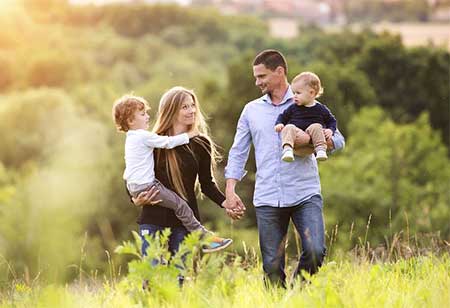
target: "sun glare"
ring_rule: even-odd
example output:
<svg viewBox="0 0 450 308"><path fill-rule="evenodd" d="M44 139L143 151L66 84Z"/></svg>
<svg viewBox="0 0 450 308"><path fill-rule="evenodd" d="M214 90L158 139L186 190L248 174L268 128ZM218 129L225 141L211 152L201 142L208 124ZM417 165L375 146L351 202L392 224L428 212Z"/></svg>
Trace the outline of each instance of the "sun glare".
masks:
<svg viewBox="0 0 450 308"><path fill-rule="evenodd" d="M5 8L3 7L8 7L18 5L17 0L0 0L0 9Z"/></svg>
<svg viewBox="0 0 450 308"><path fill-rule="evenodd" d="M18 0L0 0L0 14L2 15L10 13L11 10L17 8L19 3L18 4Z"/></svg>

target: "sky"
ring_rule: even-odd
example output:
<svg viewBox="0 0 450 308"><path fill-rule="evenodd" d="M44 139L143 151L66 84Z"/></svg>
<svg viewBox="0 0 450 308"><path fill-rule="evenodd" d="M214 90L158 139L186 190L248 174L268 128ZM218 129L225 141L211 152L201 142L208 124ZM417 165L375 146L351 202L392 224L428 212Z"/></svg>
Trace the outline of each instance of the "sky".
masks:
<svg viewBox="0 0 450 308"><path fill-rule="evenodd" d="M134 0L69 0L70 3L75 4L81 4L79 5L86 4L94 4L98 5L110 3L122 3L131 2ZM174 2L183 5L187 5L191 3L191 0L164 0L160 1L156 0L144 0L144 2L153 3L159 2L174 3Z"/></svg>

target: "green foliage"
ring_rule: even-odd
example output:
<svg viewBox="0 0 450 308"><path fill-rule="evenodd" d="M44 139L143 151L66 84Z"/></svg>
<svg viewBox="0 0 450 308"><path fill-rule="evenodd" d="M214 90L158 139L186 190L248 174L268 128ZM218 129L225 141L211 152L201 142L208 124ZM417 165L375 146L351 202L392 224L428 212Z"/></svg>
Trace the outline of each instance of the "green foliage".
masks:
<svg viewBox="0 0 450 308"><path fill-rule="evenodd" d="M43 156L56 141L58 137L61 127L58 125L63 125L62 121L67 113L71 113L73 106L68 97L63 93L59 91L44 90L42 91L31 91L23 95L2 96L0 103L0 129L5 132L14 127L14 133L4 134L2 142L4 148L1 152L0 159L4 164L11 168L17 168L25 164L30 161L37 161L41 160ZM50 119L55 120L52 127L47 126Z"/></svg>
<svg viewBox="0 0 450 308"><path fill-rule="evenodd" d="M132 92L148 98L155 118L161 93L175 85L182 85L195 90L208 117L214 139L226 155L232 143L237 120L245 104L261 95L254 85L251 63L256 53L265 48L278 48L286 55L289 65L289 79L304 70L316 71L323 80L325 93L321 100L331 108L347 138L347 151L331 158L321 171L328 230L337 223L346 231L355 220L355 237L364 237L368 216L373 214L367 238L374 244L384 241L390 223L389 236L400 230L415 232L441 232L441 237L448 237L448 172L449 115L448 111L450 53L433 47L406 48L399 37L388 34L376 34L370 31L329 33L315 27L302 27L300 36L291 40L275 39L268 36L268 26L264 20L246 16L222 16L216 11L161 5L68 6L63 1L45 0L18 1L0 11L0 122L1 136L0 166L0 253L5 259L0 264L0 281L22 278L29 281L38 276L57 281L83 279L116 271L128 260L122 255L114 255L108 268L106 251L110 251L134 229L138 208L131 206L122 182L124 136L117 133L111 119L111 104L119 95ZM248 208L245 219L233 224L206 198L200 201L200 210L206 224L221 234L232 234L237 252L258 251L256 224L252 202L255 174L255 164L252 157L247 166L248 174L237 190ZM246 280L238 275L238 268L223 269L208 297L236 294L237 303L255 303L243 300ZM340 237L334 248L350 248L355 242ZM201 272L203 284L208 285L213 277L208 270ZM224 161L215 176L222 188ZM222 259L205 257L203 266L207 267ZM235 286L228 285L226 279L237 279ZM130 299L123 297L124 306L129 306ZM375 105L384 109L363 109ZM191 302L202 304L192 295ZM289 254L295 250L291 244Z"/></svg>
<svg viewBox="0 0 450 308"><path fill-rule="evenodd" d="M373 243L377 243L401 230L407 230L413 233L439 231L443 234L448 234L450 215L448 209L449 200L448 185L450 178L450 169L447 150L429 124L428 117L425 113L414 123L403 125L395 124L381 108L364 108L349 124L350 136L347 140L345 155L338 155L329 165L321 167L321 176L324 189L325 203L329 205L326 211L334 220L348 228L353 221L355 225L355 233L360 235L364 233L369 215L372 215L368 239Z"/></svg>
<svg viewBox="0 0 450 308"><path fill-rule="evenodd" d="M42 89L2 98L0 106L1 129L8 132L11 127L15 128L14 134L5 134L2 143L4 147L1 158L7 169L13 176L7 178L6 185L15 188L13 196L0 205L1 224L0 229L3 240L0 246L0 253L7 260L14 260L13 270L7 274L18 278L25 274L29 277L40 275L51 281L60 281L69 278L72 274L66 270L68 264L78 263L80 253L89 220L106 203L97 195L108 187L110 162L105 127L87 117L80 117L71 101L63 91ZM102 157L103 161L99 164L98 157ZM97 249L96 255L102 251Z"/></svg>
<svg viewBox="0 0 450 308"><path fill-rule="evenodd" d="M44 57L40 59L35 59L33 64L31 66L27 82L30 86L35 87L45 86L52 87L61 87L70 81L70 69L75 66L73 64L71 65L68 59L64 58L62 54L55 54L51 55L49 54Z"/></svg>
<svg viewBox="0 0 450 308"><path fill-rule="evenodd" d="M379 104L385 109L390 111L394 119L402 121L414 119L425 110L430 111L433 127L439 127L443 135L443 140L448 146L449 122L449 114L443 110L448 110L448 102L450 98L450 91L448 84L450 73L450 57L448 52L437 50L431 51L427 48L407 49L403 47L399 38L385 33L380 39L371 41L365 47L360 57L357 61L360 69L366 73L377 95ZM414 78L405 78L405 76L414 76Z"/></svg>
<svg viewBox="0 0 450 308"><path fill-rule="evenodd" d="M196 284L201 286L206 289L215 283L218 277L224 270L224 257L219 254L209 254L205 255L201 254L201 246L209 243L207 238L200 240L200 233L193 233L187 236L179 248L176 254L172 256L168 249L168 244L170 233L170 228L151 236L146 235L145 238L149 245L146 251L146 255L141 255L142 240L138 234L133 231L134 242L125 242L116 248L115 252L121 254L129 254L138 258L128 262L128 275L121 283L121 287L128 291L138 302L144 302L149 290L157 302L169 302L178 297L179 285L178 279L181 276L190 281L196 281ZM142 283L147 284L147 290L142 290Z"/></svg>
<svg viewBox="0 0 450 308"><path fill-rule="evenodd" d="M440 258L432 255L389 263L371 264L365 261L353 262L348 260L341 262L330 262L324 265L318 274L311 277L310 283L302 284L297 281L287 290L274 288L269 290L263 286L258 264L252 264L244 271L240 262L230 263L216 276L213 284L207 284L200 275L194 280L186 281L183 288L174 287L172 282L160 281L156 287L146 292L137 287L126 283L128 278L117 284L106 283L90 289L89 285L55 286L38 285L32 289L21 283L12 284L9 293L0 293L0 306L5 307L99 307L103 306L112 307L346 307L350 306L361 307L397 306L418 307L445 307L450 300L447 290L450 286L450 261L448 255Z"/></svg>

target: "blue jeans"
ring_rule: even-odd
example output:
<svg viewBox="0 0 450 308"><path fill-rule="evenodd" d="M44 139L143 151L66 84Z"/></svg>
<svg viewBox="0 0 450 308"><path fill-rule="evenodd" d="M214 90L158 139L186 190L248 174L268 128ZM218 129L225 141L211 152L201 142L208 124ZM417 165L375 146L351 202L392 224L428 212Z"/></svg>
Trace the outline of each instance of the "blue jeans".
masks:
<svg viewBox="0 0 450 308"><path fill-rule="evenodd" d="M189 233L184 227L181 226L177 227L170 227L171 233L169 239L169 250L173 255L177 252L179 247L181 243L188 234ZM143 241L141 249L143 255L146 255L146 250L149 244L144 238L144 234L148 234L150 236L154 236L158 231L162 231L167 228L156 225L150 224L139 224L139 233Z"/></svg>
<svg viewBox="0 0 450 308"><path fill-rule="evenodd" d="M189 233L186 228L182 227L170 227L171 233L169 239L169 250L173 256L177 252L181 243L184 239ZM143 241L142 244L141 251L143 255L146 255L146 251L149 246L148 241L144 237L144 235L154 236L157 232L165 229L167 227L162 227L157 225L149 224L139 224L139 233ZM180 288L183 284L184 278L181 274L178 277L178 281ZM154 259L151 261L151 265L154 266L158 265L160 262L160 260ZM177 268L182 269L182 265L175 265ZM184 258L182 258L184 264ZM146 284L145 280L143 284Z"/></svg>
<svg viewBox="0 0 450 308"><path fill-rule="evenodd" d="M316 272L321 265L326 252L324 233L324 225L322 209L323 205L322 197L319 195L314 195L313 197L293 207L284 208L265 206L255 207L259 235L259 239L263 262L263 268L267 278L273 283L280 284L285 287L286 275L284 271L285 263L285 243L290 220L291 218L296 229L300 235L302 244L302 253L299 259L299 263L293 277L298 275L303 270L313 274Z"/></svg>

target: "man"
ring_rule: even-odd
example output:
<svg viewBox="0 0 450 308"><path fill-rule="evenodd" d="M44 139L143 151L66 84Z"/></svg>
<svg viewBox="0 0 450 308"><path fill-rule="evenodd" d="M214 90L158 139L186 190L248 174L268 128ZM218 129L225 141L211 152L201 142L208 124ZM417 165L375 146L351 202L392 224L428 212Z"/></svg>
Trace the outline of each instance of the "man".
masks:
<svg viewBox="0 0 450 308"><path fill-rule="evenodd" d="M269 281L285 286L286 275L284 271L285 261L285 244L290 218L292 220L302 240L302 252L295 275L304 270L312 274L316 272L321 264L326 253L320 184L317 163L311 150L305 157L300 157L291 163L286 163L281 160L282 152L281 138L274 130L274 125L279 114L293 103L293 93L287 80L287 64L282 54L275 50L265 50L257 55L253 63L253 73L257 86L261 89L263 96L246 104L238 121L236 135L228 157L228 163L225 170L226 186L226 203L227 213L234 219L241 218L245 207L235 191L236 184L246 175L245 167L251 144L255 147L256 169L256 180L253 203L255 207L264 272ZM337 131L329 143L330 149L340 149L344 147L344 137Z"/></svg>

